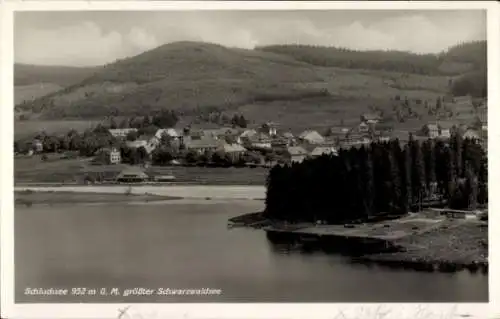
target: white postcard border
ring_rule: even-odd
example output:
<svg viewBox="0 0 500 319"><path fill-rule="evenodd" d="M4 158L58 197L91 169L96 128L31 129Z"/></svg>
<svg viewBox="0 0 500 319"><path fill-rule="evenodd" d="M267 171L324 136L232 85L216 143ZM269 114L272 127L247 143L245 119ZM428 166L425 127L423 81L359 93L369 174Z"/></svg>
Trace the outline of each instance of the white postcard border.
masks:
<svg viewBox="0 0 500 319"><path fill-rule="evenodd" d="M70 11L88 10L93 11L112 10L277 10L374 9L413 10L488 9L488 98L490 123L497 119L500 111L497 106L500 101L498 90L500 86L499 78L500 70L499 60L500 30L499 4L492 2L467 1L461 2L427 2L419 1L411 2L336 2L316 1L312 2L222 1L173 1L169 2L157 1L21 1L7 0L1 5L0 34L1 105L1 142L5 147L0 156L2 173L0 210L1 214L1 318L117 318L123 311L122 318L137 318L152 319L168 317L197 318L344 318L456 318L460 317L479 318L500 318L500 310L495 302L500 295L500 281L494 271L489 272L490 304L285 304L91 304L14 304L14 286L13 241L14 237L13 208L13 156L12 152L13 126L13 11ZM495 160L489 160L489 177L494 183L489 183L490 197L490 211L498 211L494 208L500 205L493 194L500 194L494 181L500 180L500 171ZM496 158L496 145L500 145L499 128L494 125L489 126L489 158ZM492 247L500 247L494 231L490 225L490 270L500 263ZM499 218L494 212L490 217L490 222L494 228L498 227Z"/></svg>

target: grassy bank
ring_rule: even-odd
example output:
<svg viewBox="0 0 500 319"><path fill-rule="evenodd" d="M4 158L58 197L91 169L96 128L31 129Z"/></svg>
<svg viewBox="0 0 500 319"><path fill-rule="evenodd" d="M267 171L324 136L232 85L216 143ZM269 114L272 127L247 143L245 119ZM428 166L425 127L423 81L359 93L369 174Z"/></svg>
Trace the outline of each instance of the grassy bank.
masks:
<svg viewBox="0 0 500 319"><path fill-rule="evenodd" d="M30 157L23 156L14 158L14 179L16 184L25 183L82 183L84 179L85 175L91 175L100 174L107 179L112 179L117 176L120 172L130 166L125 164L113 165L90 165L89 161L85 158L77 159L60 159L61 154L51 154L47 161L42 161L39 155ZM176 179L175 182L184 183L190 183L208 185L264 185L268 171L266 168L254 168L244 167L240 168L196 167L179 167L175 166L169 167L153 166L145 169L146 174L151 176L160 175L174 175Z"/></svg>
<svg viewBox="0 0 500 319"><path fill-rule="evenodd" d="M23 191L14 192L15 205L25 205L29 206L35 204L71 204L94 203L107 203L140 202L160 201L182 199L181 197L162 196L149 194L130 194L126 193L122 194L109 194L87 193L65 192L45 192Z"/></svg>

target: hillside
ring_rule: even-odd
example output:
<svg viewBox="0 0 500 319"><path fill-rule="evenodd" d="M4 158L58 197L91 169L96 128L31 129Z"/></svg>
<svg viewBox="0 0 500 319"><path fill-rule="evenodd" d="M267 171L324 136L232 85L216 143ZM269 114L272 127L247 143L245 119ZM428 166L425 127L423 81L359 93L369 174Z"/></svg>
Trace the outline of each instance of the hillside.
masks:
<svg viewBox="0 0 500 319"><path fill-rule="evenodd" d="M320 90L307 88L298 88L296 84L322 81L310 65L271 53L261 53L250 50L232 49L213 44L186 42L178 42L160 47L131 58L120 60L106 66L101 70L78 84L28 103L23 103L20 108L44 113L48 117L65 116L79 116L83 117L100 116L119 113L126 115L141 113L146 110L165 108L188 110L209 107L225 107L236 106L257 99L276 98L307 95L323 94Z"/></svg>
<svg viewBox="0 0 500 319"><path fill-rule="evenodd" d="M41 82L41 83L32 84L28 85L19 85L14 87L14 102L16 106L24 101L30 101L54 92L60 91L64 87L57 84L51 83L45 83Z"/></svg>
<svg viewBox="0 0 500 319"><path fill-rule="evenodd" d="M18 105L20 110L38 113L45 119L72 118L97 118L109 115L141 115L157 109L176 109L183 115L196 114L205 110L226 110L230 112L242 112L255 121L264 119L282 120L286 117L296 118L299 114L305 121L311 111L326 115L336 114L335 118L344 117L342 113L348 113L349 117L354 117L374 106L391 108L395 96L434 103L435 99L450 92L451 85L473 70L482 60L478 57L482 51L477 43L450 49L450 54L420 56L402 52L356 52L342 49L296 46L276 46L248 50L229 48L214 44L191 42L177 42L162 46L142 54L106 65L79 82L47 95Z"/></svg>
<svg viewBox="0 0 500 319"><path fill-rule="evenodd" d="M56 66L46 66L22 64L14 64L14 86L23 86L44 83L48 83L57 85L63 87L81 82L81 81L90 76L100 68L96 67L88 67L82 68L78 67Z"/></svg>
<svg viewBox="0 0 500 319"><path fill-rule="evenodd" d="M30 101L35 99L60 90L70 85L78 83L93 74L99 68L86 68L55 66L44 66L21 64L14 64L14 102L16 106L24 101Z"/></svg>

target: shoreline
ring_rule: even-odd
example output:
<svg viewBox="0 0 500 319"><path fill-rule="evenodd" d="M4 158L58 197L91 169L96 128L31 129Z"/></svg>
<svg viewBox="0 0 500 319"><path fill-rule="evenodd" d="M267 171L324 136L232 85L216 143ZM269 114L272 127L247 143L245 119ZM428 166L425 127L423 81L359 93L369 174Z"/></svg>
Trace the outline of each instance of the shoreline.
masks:
<svg viewBox="0 0 500 319"><path fill-rule="evenodd" d="M57 186L46 187L29 187L16 185L14 188L14 206L49 205L79 205L90 206L115 204L120 205L156 205L179 204L218 204L232 202L240 202L257 201L262 202L265 198L254 198L251 196L245 196L245 186L241 186L240 192L226 194L227 187L210 187L195 185L185 187L167 186L135 185L131 186L121 185L107 185L103 187L100 185L83 185L75 187L66 184ZM212 189L212 191L207 191L207 189ZM250 187L250 193L253 187Z"/></svg>
<svg viewBox="0 0 500 319"><path fill-rule="evenodd" d="M281 244L294 246L298 245L304 249L317 249L334 253L340 253L349 257L351 262L359 264L384 266L386 267L429 272L435 271L444 272L455 272L463 270L467 270L473 273L480 272L487 275L488 271L488 223L480 221L441 218L438 227L432 227L420 232L414 232L400 238L386 239L368 236L364 239L356 236L352 237L348 232L336 234L318 233L314 225L283 229L263 217L262 213L250 213L231 218L228 222L231 227L263 228L269 241L274 244ZM382 221L385 227L390 224L390 221ZM370 228L375 227L378 223L372 223ZM299 231L302 227L305 231ZM422 213L422 218L426 215Z"/></svg>
<svg viewBox="0 0 500 319"><path fill-rule="evenodd" d="M80 205L84 204L93 205L113 204L122 203L139 203L160 202L180 200L183 198L179 197L162 196L147 194L124 194L90 193L86 193L58 191L35 191L28 190L24 191L14 191L14 202L15 206L47 205L56 205L72 204Z"/></svg>
<svg viewBox="0 0 500 319"><path fill-rule="evenodd" d="M22 191L45 192L61 192L95 194L122 194L129 193L135 195L151 195L173 197L179 197L187 199L214 199L221 200L225 199L230 200L236 199L251 200L265 200L265 186L250 186L240 185L230 186L214 185L210 186L200 185L129 185L122 184L116 185L69 185L65 184L60 186L26 186L14 185L14 192Z"/></svg>

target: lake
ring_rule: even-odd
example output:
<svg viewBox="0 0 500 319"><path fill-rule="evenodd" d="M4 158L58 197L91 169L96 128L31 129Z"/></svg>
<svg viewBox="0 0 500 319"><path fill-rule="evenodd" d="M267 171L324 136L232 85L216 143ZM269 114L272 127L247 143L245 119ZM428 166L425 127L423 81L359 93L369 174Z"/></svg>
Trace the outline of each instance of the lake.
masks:
<svg viewBox="0 0 500 319"><path fill-rule="evenodd" d="M480 273L429 273L353 264L344 257L317 252L287 251L269 243L263 231L243 228L227 229L227 219L245 213L261 210L265 204L261 201L238 200L224 201L197 200L157 204L125 205L121 204L89 205L17 206L15 210L15 274L16 302L108 302L119 303L148 302L488 302L488 277ZM77 296L46 296L24 295L25 288L83 288L101 290L142 288L153 289L220 289L219 295L187 296L158 295L146 296Z"/></svg>

